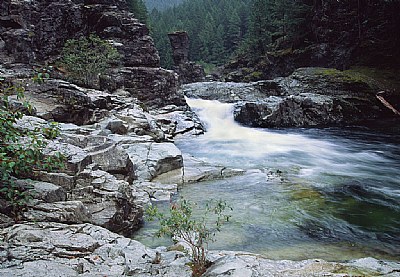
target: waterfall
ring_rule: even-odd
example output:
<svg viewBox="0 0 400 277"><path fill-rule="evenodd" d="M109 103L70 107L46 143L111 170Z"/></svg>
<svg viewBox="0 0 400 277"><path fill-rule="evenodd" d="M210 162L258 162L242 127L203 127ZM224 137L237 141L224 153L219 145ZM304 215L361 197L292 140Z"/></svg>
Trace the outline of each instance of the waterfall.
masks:
<svg viewBox="0 0 400 277"><path fill-rule="evenodd" d="M249 157L259 157L264 155L280 153L287 153L291 151L297 151L311 153L318 155L331 155L335 152L334 147L331 143L319 140L309 138L299 134L292 134L268 131L262 129L250 128L241 125L234 121L233 112L234 104L228 103L222 103L215 100L192 99L186 98L187 102L192 109L196 112L204 123L207 131L203 140L216 141L227 141L231 142L230 146L232 153L237 151L237 154Z"/></svg>

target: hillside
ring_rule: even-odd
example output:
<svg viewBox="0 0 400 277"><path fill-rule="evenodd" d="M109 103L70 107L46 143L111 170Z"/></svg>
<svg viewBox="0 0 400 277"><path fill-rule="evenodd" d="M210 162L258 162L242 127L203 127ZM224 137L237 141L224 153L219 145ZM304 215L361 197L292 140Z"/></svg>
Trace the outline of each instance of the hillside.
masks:
<svg viewBox="0 0 400 277"><path fill-rule="evenodd" d="M158 9L156 10L162 11L170 7L176 6L185 1L186 0L146 0L144 1L149 12L150 10L150 12L154 9Z"/></svg>
<svg viewBox="0 0 400 277"><path fill-rule="evenodd" d="M150 13L153 36L161 58L161 64L167 68L171 65L169 43L166 34L173 31L187 31L190 38L190 58L195 61L218 65L227 64L225 75L233 72L228 80L256 80L291 74L295 68L307 66L333 67L339 69L345 69L355 65L375 67L398 68L400 63L400 38L397 34L400 27L400 2L375 0L357 1L323 1L297 0L292 2L283 0L276 1L266 0L223 0L219 1L203 0L189 0L178 7Z"/></svg>

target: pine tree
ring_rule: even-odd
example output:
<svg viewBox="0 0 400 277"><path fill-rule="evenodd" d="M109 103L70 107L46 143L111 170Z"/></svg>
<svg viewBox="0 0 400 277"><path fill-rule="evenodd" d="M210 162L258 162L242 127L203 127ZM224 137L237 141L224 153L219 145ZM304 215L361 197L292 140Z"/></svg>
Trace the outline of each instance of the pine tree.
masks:
<svg viewBox="0 0 400 277"><path fill-rule="evenodd" d="M130 10L141 23L147 24L148 22L148 12L145 3L142 1L144 0L128 0L128 5L129 3Z"/></svg>

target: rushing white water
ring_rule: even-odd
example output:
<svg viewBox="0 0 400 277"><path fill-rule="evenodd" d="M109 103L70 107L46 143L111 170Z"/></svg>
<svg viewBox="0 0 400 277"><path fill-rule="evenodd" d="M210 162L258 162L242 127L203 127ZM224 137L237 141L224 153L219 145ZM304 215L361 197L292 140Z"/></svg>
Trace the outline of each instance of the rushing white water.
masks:
<svg viewBox="0 0 400 277"><path fill-rule="evenodd" d="M203 139L210 141L234 142L236 144L227 149L233 155L239 155L249 157L258 157L269 154L282 153L294 150L309 152L314 152L320 154L329 154L333 149L331 144L329 143L308 138L304 136L295 134L282 134L262 131L255 129L244 127L235 122L233 116L233 104L219 102L199 99L187 99L188 104L196 109L195 110L206 125L207 131Z"/></svg>
<svg viewBox="0 0 400 277"><path fill-rule="evenodd" d="M299 171L298 176L308 177L316 177L322 174L331 174L358 177L364 177L371 174L376 176L376 172L372 172L374 165L390 165L391 161L382 154L382 149L368 148L363 142L361 147L354 140L343 138L339 140L334 136L329 138L329 133L315 131L314 133L306 134L307 130L291 130L269 131L265 129L248 128L240 125L233 120L233 104L199 99L187 99L188 104L194 109L206 126L207 131L205 135L195 139L196 145L191 145L185 141L180 144L190 149L197 148L196 153L211 162L232 166L236 166L252 168L258 168L267 166L278 169L283 166L287 169L291 167ZM389 179L393 181L398 180L399 174L385 174L380 177ZM204 147L196 147L199 143Z"/></svg>
<svg viewBox="0 0 400 277"><path fill-rule="evenodd" d="M199 99L187 99L188 103L206 125L207 132L202 136L177 140L176 145L184 152L211 163L233 168L247 169L246 175L219 180L184 185L180 191L180 195L187 199L200 203L212 198L222 198L233 206L235 212L231 222L217 237L217 241L211 248L249 251L263 254L269 258L290 259L323 258L330 260L341 260L369 256L398 259L400 255L400 161L399 138L366 131L347 129L298 129L272 130L248 128L234 122L232 111L234 105Z"/></svg>

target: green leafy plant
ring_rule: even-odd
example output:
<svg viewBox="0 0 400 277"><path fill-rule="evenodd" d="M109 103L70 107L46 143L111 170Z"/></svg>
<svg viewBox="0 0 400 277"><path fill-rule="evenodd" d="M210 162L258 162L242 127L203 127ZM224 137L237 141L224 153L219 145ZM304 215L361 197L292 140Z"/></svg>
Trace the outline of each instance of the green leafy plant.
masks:
<svg viewBox="0 0 400 277"><path fill-rule="evenodd" d="M4 199L5 203L0 209L18 220L21 214L27 207L28 202L31 198L29 188L17 185L16 178L33 178L41 171L51 171L55 169L62 168L64 164L64 158L61 154L57 153L51 156L44 156L43 151L47 144L47 139L54 139L59 133L59 129L57 123L52 123L44 127L36 127L32 129L18 128L16 122L24 116L20 108L11 105L10 98L12 96L23 102L23 106L27 111L31 111L32 107L28 102L24 100L24 91L22 87L1 83L5 80L0 80L0 93L1 97L0 104L0 178L1 182L0 187L0 199Z"/></svg>
<svg viewBox="0 0 400 277"><path fill-rule="evenodd" d="M98 81L98 76L106 71L110 67L112 63L116 63L120 58L118 51L107 41L101 39L96 35L92 34L88 37L82 37L78 39L73 39L67 40L63 48L62 55L62 64L72 78L88 86L94 86Z"/></svg>
<svg viewBox="0 0 400 277"><path fill-rule="evenodd" d="M157 207L151 206L146 211L146 215L149 220L158 219L160 226L157 236L171 236L173 239L182 241L190 247L191 266L194 277L201 276L211 264L207 257L208 242L214 241L215 234L220 231L223 223L230 220L231 216L226 213L226 210L233 210L226 202L221 200L217 201L210 201L206 204L205 211L202 217L196 218L193 214L193 209L195 204L189 201L182 199L182 200L170 206L169 215L166 215L158 211Z"/></svg>
<svg viewBox="0 0 400 277"><path fill-rule="evenodd" d="M38 68L40 69L35 69L35 73L32 79L33 79L34 82L41 84L43 83L50 78L50 75L53 70L53 67L51 66L45 66L47 67Z"/></svg>

